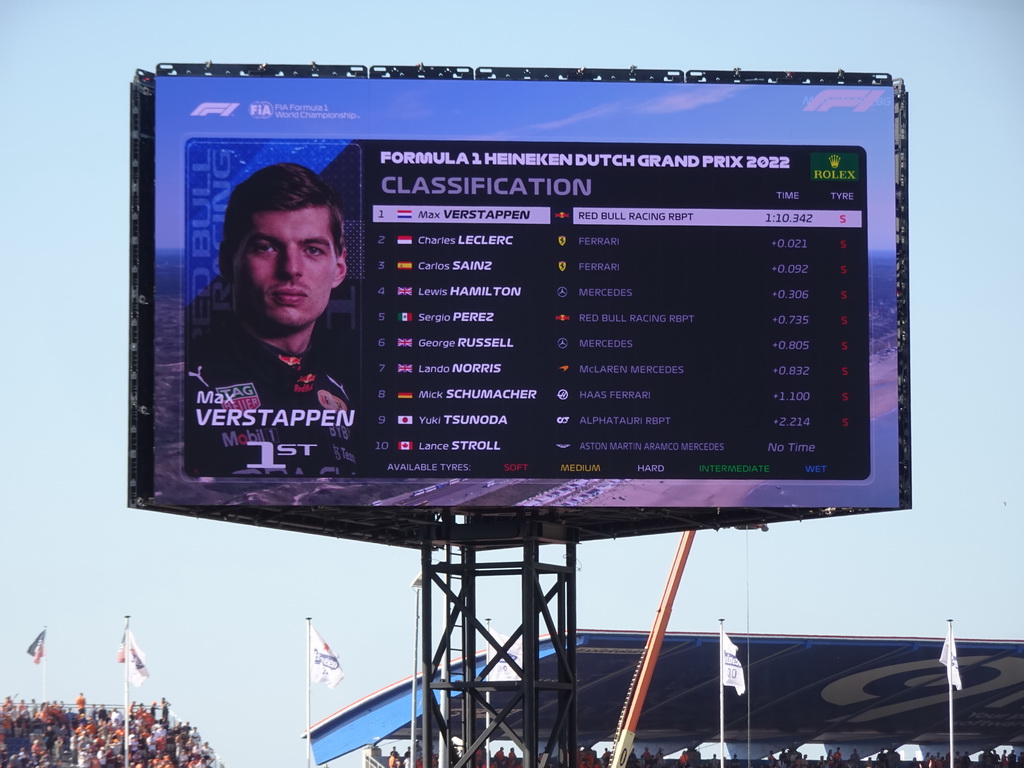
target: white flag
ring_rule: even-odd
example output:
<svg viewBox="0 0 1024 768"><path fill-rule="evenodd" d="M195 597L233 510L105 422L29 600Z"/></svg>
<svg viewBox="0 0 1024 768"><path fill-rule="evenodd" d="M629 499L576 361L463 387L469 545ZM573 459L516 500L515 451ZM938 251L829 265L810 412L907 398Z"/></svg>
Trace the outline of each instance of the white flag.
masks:
<svg viewBox="0 0 1024 768"><path fill-rule="evenodd" d="M310 681L314 683L319 682L326 682L329 688L334 689L345 676L336 655L313 627L310 624L310 648L309 667Z"/></svg>
<svg viewBox="0 0 1024 768"><path fill-rule="evenodd" d="M129 659L128 676L129 681L136 687L140 687L150 675L145 662L145 656L135 641L130 629L126 629L122 643L117 652L117 663L125 663L126 657Z"/></svg>
<svg viewBox="0 0 1024 768"><path fill-rule="evenodd" d="M492 681L508 680L513 681L520 679L520 675L503 657L492 669L488 679ZM521 636L509 649L506 653L516 664L521 666L522 650L522 641ZM491 634L500 646L505 646L510 637L490 629ZM488 644L487 655L488 663L497 653L497 648Z"/></svg>
<svg viewBox="0 0 1024 768"><path fill-rule="evenodd" d="M950 684L958 690L962 690L962 683L960 675L955 644L952 634L951 626L949 632L943 646L940 657L940 662L947 667L947 677Z"/></svg>
<svg viewBox="0 0 1024 768"><path fill-rule="evenodd" d="M721 671L723 685L736 688L738 695L743 695L745 691L745 682L743 668L736 655L738 648L723 631L722 636L721 654L722 658Z"/></svg>

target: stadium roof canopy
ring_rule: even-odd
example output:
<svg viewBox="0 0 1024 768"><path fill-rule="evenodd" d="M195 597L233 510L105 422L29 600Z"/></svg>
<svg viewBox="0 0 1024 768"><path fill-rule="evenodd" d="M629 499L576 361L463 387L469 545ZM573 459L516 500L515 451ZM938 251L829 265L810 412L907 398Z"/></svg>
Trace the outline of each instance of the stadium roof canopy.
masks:
<svg viewBox="0 0 1024 768"><path fill-rule="evenodd" d="M924 751L948 752L948 686L945 668L939 661L942 639L741 635L732 634L748 683L745 697L726 688L725 735L727 752L740 758L765 756L767 752L814 743L840 746L847 755L855 746L862 756L914 743ZM719 740L718 634L669 633L665 640L637 732L636 748L664 749L665 754ZM1024 745L1024 641L957 640L957 652L964 690L954 692L955 749L971 753L1001 745ZM611 741L647 633L579 630L577 634L578 726L581 746ZM312 732L314 756L319 764L381 741L409 740L411 677L349 706L316 725ZM540 677L550 677L555 667L550 644L542 641ZM482 653L477 656L478 670L485 660Z"/></svg>

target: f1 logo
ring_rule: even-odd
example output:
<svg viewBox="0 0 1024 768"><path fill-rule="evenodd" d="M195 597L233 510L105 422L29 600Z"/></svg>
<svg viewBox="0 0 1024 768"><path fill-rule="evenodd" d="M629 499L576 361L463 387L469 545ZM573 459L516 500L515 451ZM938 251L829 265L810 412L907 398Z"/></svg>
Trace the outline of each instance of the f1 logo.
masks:
<svg viewBox="0 0 1024 768"><path fill-rule="evenodd" d="M229 117L237 108L240 103L216 102L204 102L199 105L191 112L191 116L202 116L219 115L222 117Z"/></svg>
<svg viewBox="0 0 1024 768"><path fill-rule="evenodd" d="M814 111L825 112L835 108L848 108L856 112L868 111L882 95L881 89L838 88L822 90L804 107L804 111Z"/></svg>

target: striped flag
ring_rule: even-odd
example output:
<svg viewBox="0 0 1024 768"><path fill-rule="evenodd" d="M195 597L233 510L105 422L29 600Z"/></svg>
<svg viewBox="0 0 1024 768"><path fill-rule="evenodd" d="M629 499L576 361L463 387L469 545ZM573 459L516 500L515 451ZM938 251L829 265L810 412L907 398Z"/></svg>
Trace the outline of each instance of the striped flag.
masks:
<svg viewBox="0 0 1024 768"><path fill-rule="evenodd" d="M130 629L126 629L122 643L118 650L116 659L118 663L125 663L127 657L129 661L128 676L129 681L136 687L140 687L150 675L145 662L145 655L135 641Z"/></svg>
<svg viewBox="0 0 1024 768"><path fill-rule="evenodd" d="M33 657L33 662L38 665L44 656L44 650L46 630L44 629L34 640L27 650L27 653Z"/></svg>

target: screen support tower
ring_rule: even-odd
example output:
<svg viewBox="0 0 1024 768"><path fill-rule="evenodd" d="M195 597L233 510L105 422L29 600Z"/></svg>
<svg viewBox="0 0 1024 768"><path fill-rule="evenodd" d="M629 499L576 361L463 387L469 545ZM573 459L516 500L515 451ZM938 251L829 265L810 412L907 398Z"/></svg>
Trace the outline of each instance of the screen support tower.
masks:
<svg viewBox="0 0 1024 768"><path fill-rule="evenodd" d="M486 750L491 741L512 742L525 768L575 765L577 742L576 636L576 537L572 530L535 521L459 522L453 516L424 541L421 551L424 588L422 592L424 623L420 674L423 681L422 764L430 767L436 748L439 766L474 767L474 754ZM507 638L491 631L477 609L485 580L500 576L518 578L520 589L520 623ZM542 679L539 658L541 635L550 636L554 669L548 665ZM480 559L481 552L510 547L521 548L521 557ZM492 647L480 669L472 662L478 648ZM435 612L442 617L440 622L430 621Z"/></svg>

